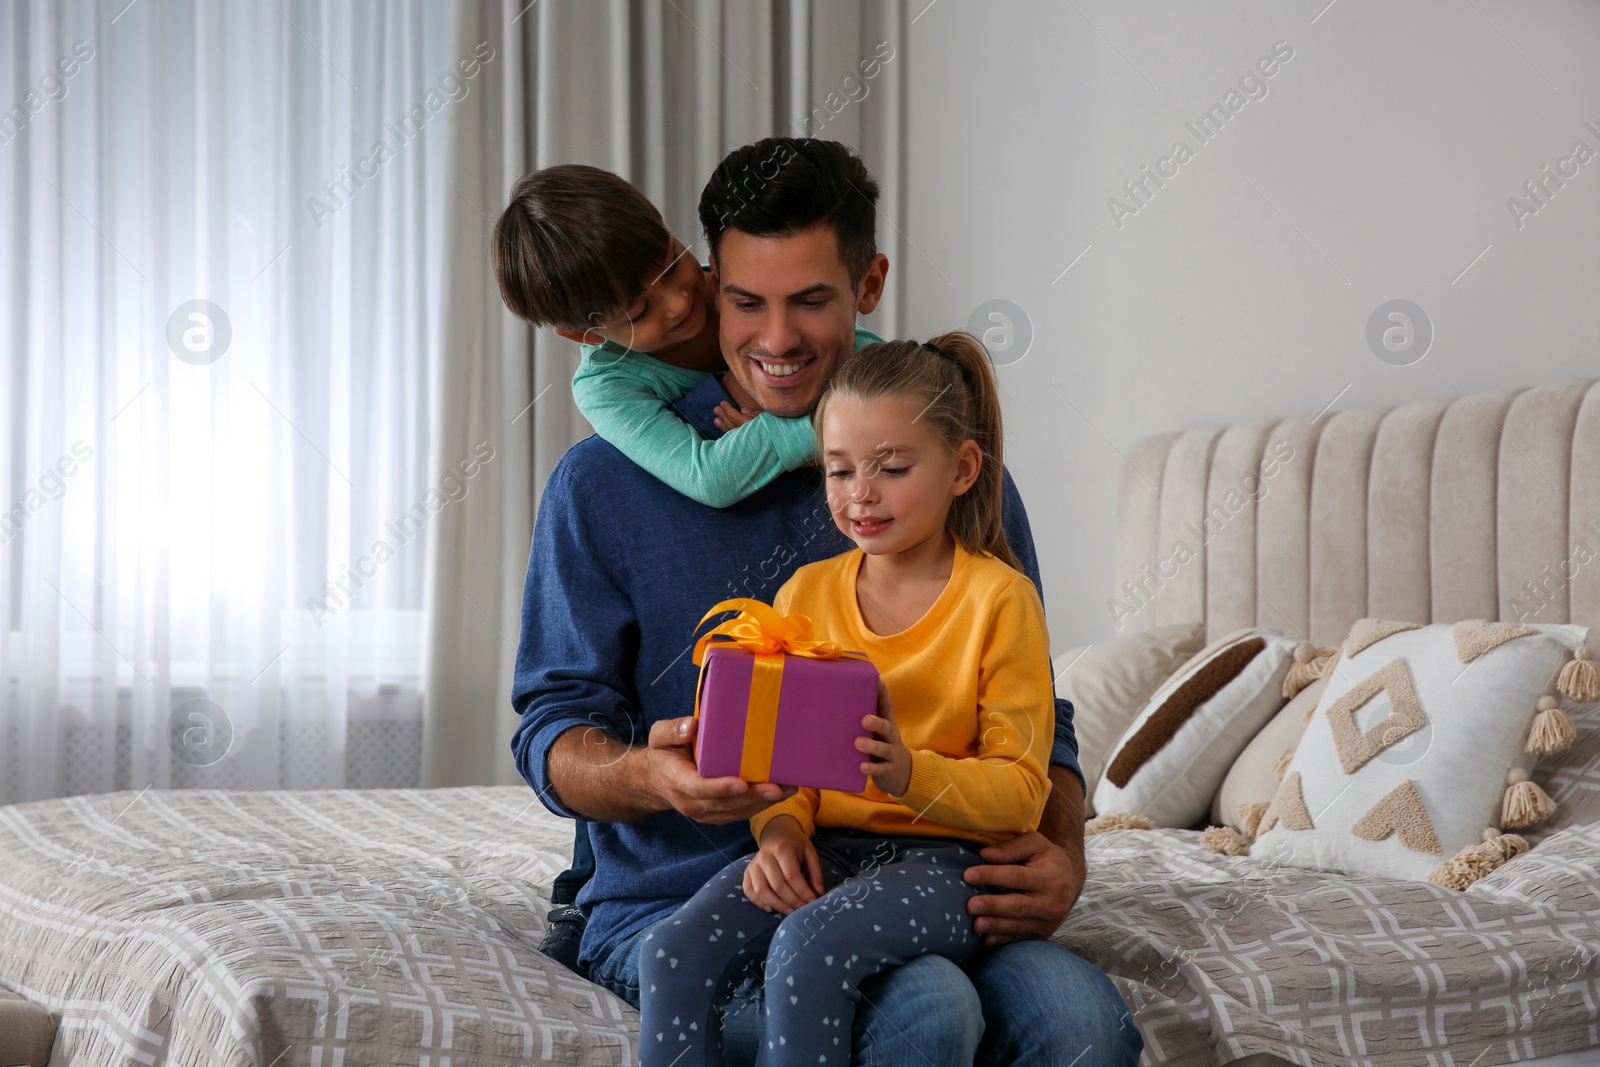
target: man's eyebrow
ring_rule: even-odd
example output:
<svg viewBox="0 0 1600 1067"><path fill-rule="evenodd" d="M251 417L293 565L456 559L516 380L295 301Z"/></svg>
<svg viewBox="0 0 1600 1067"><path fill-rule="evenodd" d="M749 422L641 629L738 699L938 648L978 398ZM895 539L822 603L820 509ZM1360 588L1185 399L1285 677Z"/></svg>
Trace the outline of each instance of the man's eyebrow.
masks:
<svg viewBox="0 0 1600 1067"><path fill-rule="evenodd" d="M831 295L839 291L835 286L820 282L789 295L784 299L793 300L801 299L813 295ZM765 297L732 284L725 284L723 288L724 292L754 300L765 300Z"/></svg>

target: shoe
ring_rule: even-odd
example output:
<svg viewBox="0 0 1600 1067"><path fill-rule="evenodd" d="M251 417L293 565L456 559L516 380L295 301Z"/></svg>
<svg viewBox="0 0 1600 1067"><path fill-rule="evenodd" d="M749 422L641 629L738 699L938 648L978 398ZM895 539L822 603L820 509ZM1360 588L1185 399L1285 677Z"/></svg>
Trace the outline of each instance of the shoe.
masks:
<svg viewBox="0 0 1600 1067"><path fill-rule="evenodd" d="M539 947L541 952L579 975L587 977L587 968L579 964L580 943L587 919L575 904L553 908L547 917L548 929Z"/></svg>

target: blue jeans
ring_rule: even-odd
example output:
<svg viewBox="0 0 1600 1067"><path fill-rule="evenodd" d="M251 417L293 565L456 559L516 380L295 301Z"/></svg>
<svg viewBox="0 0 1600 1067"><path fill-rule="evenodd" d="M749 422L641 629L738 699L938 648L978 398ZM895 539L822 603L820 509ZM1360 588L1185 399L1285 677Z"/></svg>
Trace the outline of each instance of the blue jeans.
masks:
<svg viewBox="0 0 1600 1067"><path fill-rule="evenodd" d="M1135 1067L1144 1046L1125 1001L1104 971L1056 943L1036 940L1010 944L985 952L964 968L938 956L923 956L864 981L853 1031L853 1063L865 1067L967 1067L971 1065L1031 1067ZM722 1018L725 1062L740 1067L754 1065L761 1026L761 968L736 989ZM638 952L647 928L620 942L609 956L592 964L589 978L637 1007L639 1003Z"/></svg>

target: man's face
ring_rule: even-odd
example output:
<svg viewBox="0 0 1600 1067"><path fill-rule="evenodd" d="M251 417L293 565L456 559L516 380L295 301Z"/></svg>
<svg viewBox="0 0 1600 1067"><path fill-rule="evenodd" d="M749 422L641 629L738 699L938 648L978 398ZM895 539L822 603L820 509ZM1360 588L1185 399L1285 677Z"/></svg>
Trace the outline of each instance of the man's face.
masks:
<svg viewBox="0 0 1600 1067"><path fill-rule="evenodd" d="M888 264L882 253L876 256L855 289L838 251L837 236L831 225L823 224L785 237L756 237L731 228L723 233L714 266L717 276L721 350L735 379L763 410L785 417L800 416L810 413L841 360L853 352L855 316L873 311L881 297Z"/></svg>

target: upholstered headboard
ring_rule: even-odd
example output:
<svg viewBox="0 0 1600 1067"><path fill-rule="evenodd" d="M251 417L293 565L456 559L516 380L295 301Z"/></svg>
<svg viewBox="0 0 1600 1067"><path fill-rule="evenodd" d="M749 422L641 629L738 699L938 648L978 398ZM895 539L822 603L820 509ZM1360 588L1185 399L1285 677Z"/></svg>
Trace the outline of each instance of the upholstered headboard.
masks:
<svg viewBox="0 0 1600 1067"><path fill-rule="evenodd" d="M1586 380L1522 389L1513 388L1380 408L1356 409L1157 435L1140 440L1127 453L1121 476L1115 587L1109 605L1120 632L1203 619L1210 639L1246 625L1273 626L1322 646L1340 644L1354 620L1368 616L1422 622L1479 618L1587 624L1590 649L1600 655L1600 382Z"/></svg>

